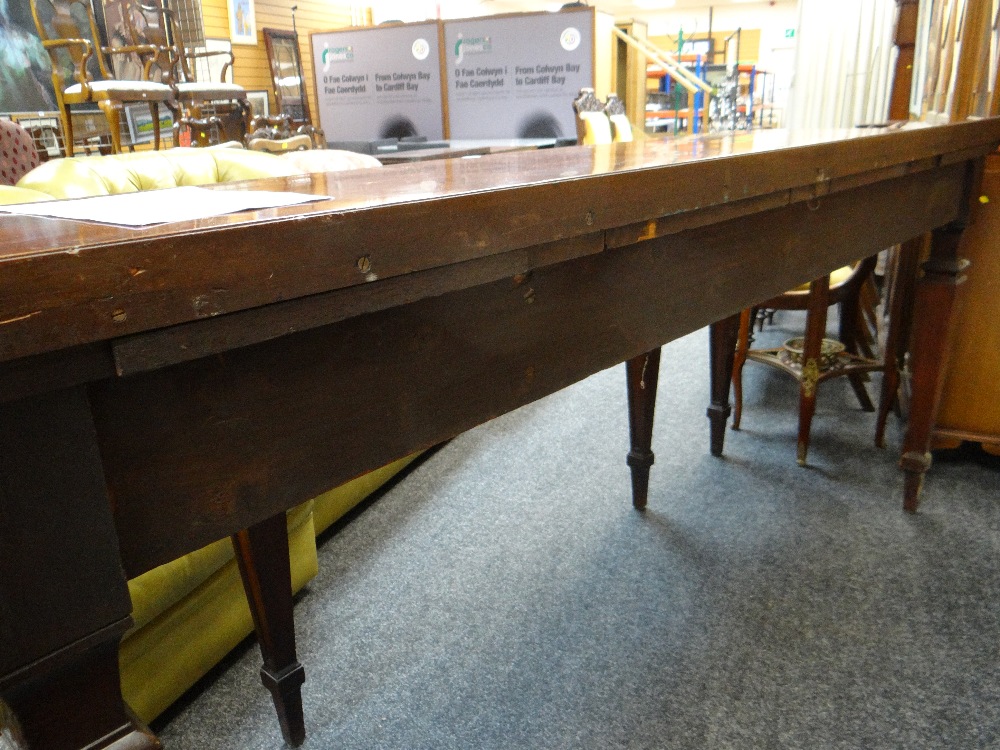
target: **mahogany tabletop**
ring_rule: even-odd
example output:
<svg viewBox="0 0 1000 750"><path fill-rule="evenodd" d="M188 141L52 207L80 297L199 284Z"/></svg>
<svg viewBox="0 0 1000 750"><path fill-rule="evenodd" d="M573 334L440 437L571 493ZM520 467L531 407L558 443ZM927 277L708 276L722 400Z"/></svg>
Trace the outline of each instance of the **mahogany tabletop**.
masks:
<svg viewBox="0 0 1000 750"><path fill-rule="evenodd" d="M586 235L620 232L670 231L668 226L695 212L708 217L708 209L739 211L799 201L896 174L907 174L993 150L1000 134L997 121L987 120L943 126L798 132L778 130L645 141L601 147L578 147L508 152L471 160L441 160L408 165L220 185L216 188L286 190L331 197L316 203L136 229L65 220L0 215L0 361L154 329ZM650 222L665 224L660 230L649 230Z"/></svg>

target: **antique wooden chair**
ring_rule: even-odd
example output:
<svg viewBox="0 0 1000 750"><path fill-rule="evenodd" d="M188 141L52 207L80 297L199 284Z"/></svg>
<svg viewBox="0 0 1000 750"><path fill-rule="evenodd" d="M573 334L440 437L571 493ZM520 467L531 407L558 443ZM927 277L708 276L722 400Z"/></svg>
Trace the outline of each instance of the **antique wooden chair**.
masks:
<svg viewBox="0 0 1000 750"><path fill-rule="evenodd" d="M739 429L742 415L742 369L748 360L767 364L793 376L800 386L797 458L800 465L805 465L819 384L833 377L847 376L863 410L876 410L865 388L867 373L886 370L885 356L878 356L879 346L873 296L871 285L877 258L873 256L851 266L845 267L742 312L732 374L734 393L733 429ZM781 347L751 350L753 324L760 310L806 310L806 329L803 336L791 339ZM828 306L839 304L839 340L825 338ZM888 409L883 392L876 428L875 444L884 446L884 432Z"/></svg>
<svg viewBox="0 0 1000 750"><path fill-rule="evenodd" d="M607 101L604 107L604 111L609 121L612 133L612 138L613 142L630 142L634 139L631 124L626 114L624 103L615 93L609 93Z"/></svg>
<svg viewBox="0 0 1000 750"><path fill-rule="evenodd" d="M96 104L104 114L108 122L113 153L121 153L121 114L123 105L137 103L148 104L151 113L155 148L159 149L160 135L159 104L171 104L175 95L169 86L147 80L115 80L109 56L124 54L149 54L149 48L134 45L116 48L102 47L93 11L88 0L30 0L33 17L41 40L52 61L52 77L63 130L64 149L67 156L73 156L74 145L71 107L78 105Z"/></svg>
<svg viewBox="0 0 1000 750"><path fill-rule="evenodd" d="M150 69L158 72L164 82L173 90L175 99L174 124L175 142L179 142L180 127L184 121L200 122L219 114L213 111L207 113L202 110L223 102L235 105L241 132L227 135L241 141L250 131L251 110L245 87L224 80L234 60L232 52L223 50L188 51L180 34L174 11L156 4L144 4L135 0L128 0L123 9L125 27L133 45L151 47L153 51L147 62ZM198 81L193 71L196 60L227 56L218 81ZM192 138L193 145L199 145L202 139Z"/></svg>
<svg viewBox="0 0 1000 750"><path fill-rule="evenodd" d="M608 144L613 141L611 125L605 110L605 104L597 98L592 88L582 88L572 104L576 117L577 143L585 145L593 145Z"/></svg>

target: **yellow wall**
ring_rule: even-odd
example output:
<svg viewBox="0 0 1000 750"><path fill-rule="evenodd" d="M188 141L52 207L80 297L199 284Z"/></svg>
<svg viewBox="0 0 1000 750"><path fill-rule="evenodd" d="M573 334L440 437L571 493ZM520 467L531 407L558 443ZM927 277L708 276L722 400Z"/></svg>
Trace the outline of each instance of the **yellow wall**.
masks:
<svg viewBox="0 0 1000 750"><path fill-rule="evenodd" d="M311 114L318 125L310 40L310 33L318 31L326 31L351 26L351 3L332 0L254 0L258 42L256 46L234 44L234 81L250 90L268 90L272 113L275 105L271 76L262 32L263 28L292 30L291 5L297 5L296 22L300 45L300 52ZM230 39L226 0L202 0L203 17L206 38Z"/></svg>

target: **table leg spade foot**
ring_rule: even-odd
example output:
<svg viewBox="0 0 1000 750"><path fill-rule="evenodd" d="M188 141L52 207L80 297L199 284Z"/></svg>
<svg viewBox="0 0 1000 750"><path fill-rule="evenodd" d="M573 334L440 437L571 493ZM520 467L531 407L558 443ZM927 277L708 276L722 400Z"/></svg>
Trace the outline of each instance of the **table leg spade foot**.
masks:
<svg viewBox="0 0 1000 750"><path fill-rule="evenodd" d="M304 667L297 662L280 672L273 672L265 666L261 668L261 681L271 694L283 737L288 744L294 747L301 745L305 738L305 731L301 692L301 687L305 679Z"/></svg>
<svg viewBox="0 0 1000 750"><path fill-rule="evenodd" d="M300 685L304 683L304 670L296 657L289 551L285 513L279 513L234 535L232 539L263 660L261 680L271 693L283 735L288 745L297 746L304 740L305 734Z"/></svg>
<svg viewBox="0 0 1000 750"><path fill-rule="evenodd" d="M731 414L731 407L729 401L736 345L741 323L741 312L714 323L710 327L710 379L711 401L707 411L710 424L710 454L717 457L722 456L724 447L725 427Z"/></svg>

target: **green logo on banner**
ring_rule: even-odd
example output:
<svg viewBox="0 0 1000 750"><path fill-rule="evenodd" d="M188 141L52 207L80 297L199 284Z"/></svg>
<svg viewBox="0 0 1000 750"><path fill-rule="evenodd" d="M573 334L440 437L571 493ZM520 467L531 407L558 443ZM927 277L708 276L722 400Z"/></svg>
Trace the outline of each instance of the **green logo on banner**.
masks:
<svg viewBox="0 0 1000 750"><path fill-rule="evenodd" d="M462 62L466 54L480 54L492 52L491 38L487 36L464 39L460 33L455 45L455 63L458 64Z"/></svg>

